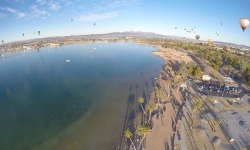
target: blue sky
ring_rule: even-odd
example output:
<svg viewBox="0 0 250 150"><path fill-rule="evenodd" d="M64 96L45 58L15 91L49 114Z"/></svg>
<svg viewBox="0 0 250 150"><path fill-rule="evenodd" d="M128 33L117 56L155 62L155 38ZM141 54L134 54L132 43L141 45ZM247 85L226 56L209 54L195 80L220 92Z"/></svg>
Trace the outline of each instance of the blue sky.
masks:
<svg viewBox="0 0 250 150"><path fill-rule="evenodd" d="M180 36L194 38L196 34L200 35L202 40L208 40L228 42L250 46L250 27L243 32L239 25L239 18L250 18L250 0L212 0L208 1L200 0L113 0L26 0L1 0L0 9L0 40L7 42L36 38L54 36L93 34L106 33L112 32L135 31L154 32L159 34ZM191 31L192 27L197 33L187 33L184 28ZM41 32L40 37L37 33L37 30ZM215 35L218 31L219 36ZM96 26L92 25L96 22ZM74 20L70 21L72 17Z"/></svg>

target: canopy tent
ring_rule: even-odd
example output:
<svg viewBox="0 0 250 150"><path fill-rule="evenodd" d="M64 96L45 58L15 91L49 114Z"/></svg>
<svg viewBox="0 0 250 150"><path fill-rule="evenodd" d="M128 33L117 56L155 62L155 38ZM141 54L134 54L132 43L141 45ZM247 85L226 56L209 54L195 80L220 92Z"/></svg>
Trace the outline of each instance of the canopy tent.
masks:
<svg viewBox="0 0 250 150"><path fill-rule="evenodd" d="M218 101L216 100L215 99L213 103L215 104L218 104Z"/></svg>
<svg viewBox="0 0 250 150"><path fill-rule="evenodd" d="M180 87L182 88L186 88L188 86L185 84L181 84Z"/></svg>

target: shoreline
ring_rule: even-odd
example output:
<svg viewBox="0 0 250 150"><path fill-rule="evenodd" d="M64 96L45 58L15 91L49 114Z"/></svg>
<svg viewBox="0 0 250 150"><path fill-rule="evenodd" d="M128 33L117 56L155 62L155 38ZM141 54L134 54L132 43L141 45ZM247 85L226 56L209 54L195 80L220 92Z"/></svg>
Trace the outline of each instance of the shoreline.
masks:
<svg viewBox="0 0 250 150"><path fill-rule="evenodd" d="M154 143L158 143L154 140L159 139L156 141L166 140L166 143L170 143L168 145L170 149L174 146L171 140L173 132L172 131L172 124L170 123L172 119L172 116L175 117L175 113L173 108L171 102L167 104L166 103L167 111L163 113L165 117L163 119L161 124L160 120L155 118L155 115L151 116L154 123L153 133L149 132L146 138L145 139L147 139L145 143L145 140L143 142L142 147L148 147L152 148L161 150L164 147L160 147L161 143L156 144ZM188 62L193 61L188 55L188 51L187 53L177 50L168 48L164 48L159 45L153 45L141 42L137 42L135 43L141 45L146 46L150 46L156 48L156 50L152 51L151 50L151 54L160 58L164 61L164 66L169 64L172 61L179 61L184 60ZM149 95L148 101L145 105L144 109L147 110L147 106L150 104L154 106L156 111L155 93L155 89L157 89L156 80L154 80L154 89ZM164 54L165 51L172 51L176 56L172 57L168 54ZM158 74L157 78L161 78L161 73L164 72L164 68L162 67ZM118 146L121 141L119 141L112 145L112 149ZM182 99L177 95L175 91L172 91L176 98L178 97L179 101L180 100ZM136 118L141 115L141 112L137 112L136 117ZM164 90L168 85L164 81ZM135 119L136 122L141 122L141 120ZM167 88L167 91L170 91L172 89ZM186 55L183 57L178 57L181 55ZM141 125L137 123L137 126L141 126ZM122 148L125 150L126 146ZM162 129L162 124L163 123L163 127ZM124 134L123 132L122 135ZM161 138L156 138L159 137Z"/></svg>

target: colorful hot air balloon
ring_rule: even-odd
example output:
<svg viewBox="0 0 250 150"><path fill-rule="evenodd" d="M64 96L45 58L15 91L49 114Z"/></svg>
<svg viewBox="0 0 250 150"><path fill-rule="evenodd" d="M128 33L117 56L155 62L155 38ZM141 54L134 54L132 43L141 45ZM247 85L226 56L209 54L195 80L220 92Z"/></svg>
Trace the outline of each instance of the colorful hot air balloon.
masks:
<svg viewBox="0 0 250 150"><path fill-rule="evenodd" d="M195 37L198 41L200 37L200 35L197 35Z"/></svg>
<svg viewBox="0 0 250 150"><path fill-rule="evenodd" d="M241 18L239 22L241 27L244 33L244 31L249 25L249 21L248 18Z"/></svg>
<svg viewBox="0 0 250 150"><path fill-rule="evenodd" d="M2 44L4 44L4 40L2 40Z"/></svg>
<svg viewBox="0 0 250 150"><path fill-rule="evenodd" d="M210 44L212 44L212 39L209 39L208 42Z"/></svg>

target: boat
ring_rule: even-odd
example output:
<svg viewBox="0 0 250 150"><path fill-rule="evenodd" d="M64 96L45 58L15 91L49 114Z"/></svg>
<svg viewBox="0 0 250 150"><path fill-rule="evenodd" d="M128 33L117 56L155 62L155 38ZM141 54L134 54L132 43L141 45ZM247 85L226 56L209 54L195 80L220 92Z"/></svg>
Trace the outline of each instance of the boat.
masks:
<svg viewBox="0 0 250 150"><path fill-rule="evenodd" d="M70 62L70 60L66 60L66 62Z"/></svg>

